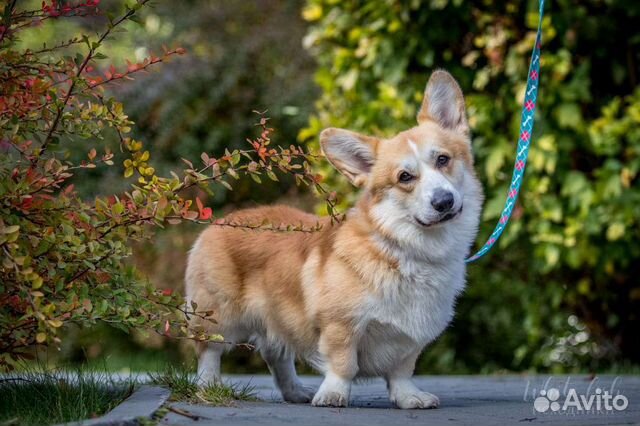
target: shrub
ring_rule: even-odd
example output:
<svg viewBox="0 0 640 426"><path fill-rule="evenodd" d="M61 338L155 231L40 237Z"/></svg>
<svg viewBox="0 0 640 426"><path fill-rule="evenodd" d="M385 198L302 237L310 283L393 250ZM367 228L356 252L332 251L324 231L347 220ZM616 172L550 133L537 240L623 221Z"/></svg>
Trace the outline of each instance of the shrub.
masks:
<svg viewBox="0 0 640 426"><path fill-rule="evenodd" d="M197 166L185 158L186 170L166 177L157 173L142 142L131 136L133 124L124 111L123 105L103 90L107 84L129 80L136 74L184 53L182 48L167 49L138 63L128 63L126 70L104 65L103 45L128 22L136 20L136 12L148 2L144 0L125 6L119 18L102 12L98 0L62 3L52 0L36 10L20 10L14 0L4 7L0 35L0 124L2 130L0 166L0 249L2 256L0 267L0 366L11 368L11 361L30 356L35 345L60 345L60 328L69 323L85 325L101 321L123 329L146 328L171 337L220 340L223 336L209 336L201 329L190 329L186 321L191 314L211 318L213 312L198 312L196 303L185 307L183 297L169 290L159 291L123 261L131 254L131 242L151 237L154 228L191 222L277 231L303 230L289 225L228 223L215 217L199 198L191 199L185 197L193 187L213 194L211 183L230 190L232 181L245 174L261 183L261 174L277 181L276 172L292 176L298 182L309 184L322 191L318 177L312 173L308 161L312 156L298 147L271 148L271 130L266 117L260 116L260 135L249 141L248 149L235 149L217 157L202 153ZM71 17L92 17L93 22L104 23L104 29L94 38L83 35L55 44L47 44L38 50L19 50L16 41L21 33L52 21ZM122 164L121 179L126 180L130 190L92 199L81 199L74 189L74 182L91 178L93 169L115 167ZM118 153L105 148L104 137L114 133L119 141Z"/></svg>

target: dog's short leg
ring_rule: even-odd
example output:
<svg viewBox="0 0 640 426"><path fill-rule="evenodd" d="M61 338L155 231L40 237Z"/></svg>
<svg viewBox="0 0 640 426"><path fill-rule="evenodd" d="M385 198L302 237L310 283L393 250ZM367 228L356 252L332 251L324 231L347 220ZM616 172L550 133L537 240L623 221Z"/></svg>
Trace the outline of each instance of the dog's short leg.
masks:
<svg viewBox="0 0 640 426"><path fill-rule="evenodd" d="M417 352L404 359L394 370L388 373L386 377L390 400L398 407L404 409L412 409L419 408L423 409L430 408L437 408L439 404L438 397L430 393L421 391L411 380L415 366L415 362L420 352Z"/></svg>
<svg viewBox="0 0 640 426"><path fill-rule="evenodd" d="M323 330L320 338L319 347L320 352L326 361L326 369L325 378L312 401L313 406L327 406L344 407L348 405L352 381L358 372L356 339L350 327L335 323L329 325Z"/></svg>
<svg viewBox="0 0 640 426"><path fill-rule="evenodd" d="M217 383L221 383L221 357L226 348L226 344L214 343L206 343L198 342L196 345L198 356L198 366L197 370L198 378L198 384L201 386L212 385Z"/></svg>
<svg viewBox="0 0 640 426"><path fill-rule="evenodd" d="M280 390L285 401L296 403L305 403L310 402L314 394L313 390L304 386L298 378L295 368L294 355L291 353L280 348L266 346L261 349L261 354L274 378L275 383Z"/></svg>

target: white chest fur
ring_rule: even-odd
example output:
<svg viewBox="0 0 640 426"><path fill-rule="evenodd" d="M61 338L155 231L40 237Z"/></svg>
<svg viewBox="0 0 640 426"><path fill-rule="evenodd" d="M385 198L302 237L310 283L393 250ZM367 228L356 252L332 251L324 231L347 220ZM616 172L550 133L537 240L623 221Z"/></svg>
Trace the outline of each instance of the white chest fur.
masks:
<svg viewBox="0 0 640 426"><path fill-rule="evenodd" d="M382 374L410 353L421 350L440 335L451 321L454 313L455 298L464 289L465 267L462 261L435 264L413 260L401 261L398 277L394 282L381 282L377 287L381 290L376 294L371 294L362 309L360 318L363 332L359 347L359 357L360 375L367 376Z"/></svg>
<svg viewBox="0 0 640 426"><path fill-rule="evenodd" d="M362 321L372 321L391 326L421 345L427 344L434 339L441 333L451 320L456 296L464 289L464 264L460 262L444 264L431 264L425 263L417 265L411 261L401 263L397 281L381 283L378 287L381 291L377 294L372 294L363 308Z"/></svg>

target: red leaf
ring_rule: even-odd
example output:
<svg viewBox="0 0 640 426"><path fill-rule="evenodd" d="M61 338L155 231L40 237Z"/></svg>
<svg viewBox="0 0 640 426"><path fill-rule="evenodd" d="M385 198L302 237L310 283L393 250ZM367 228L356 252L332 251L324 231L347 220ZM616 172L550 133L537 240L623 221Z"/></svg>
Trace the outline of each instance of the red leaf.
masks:
<svg viewBox="0 0 640 426"><path fill-rule="evenodd" d="M165 289L163 290L162 291L162 295L167 296L171 296L173 292L173 289Z"/></svg>
<svg viewBox="0 0 640 426"><path fill-rule="evenodd" d="M200 213L200 219L203 220L209 220L212 216L212 209L209 207L205 207Z"/></svg>
<svg viewBox="0 0 640 426"><path fill-rule="evenodd" d="M196 198L196 202L199 213L199 218L202 220L207 220L211 218L212 216L212 209L209 207L204 207L203 203L201 201L197 196Z"/></svg>

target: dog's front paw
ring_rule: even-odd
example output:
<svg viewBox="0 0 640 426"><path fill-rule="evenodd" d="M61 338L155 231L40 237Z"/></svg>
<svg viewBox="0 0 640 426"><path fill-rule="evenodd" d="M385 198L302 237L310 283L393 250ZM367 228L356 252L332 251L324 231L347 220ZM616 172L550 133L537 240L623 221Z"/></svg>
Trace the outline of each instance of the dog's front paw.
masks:
<svg viewBox="0 0 640 426"><path fill-rule="evenodd" d="M342 407L346 407L348 403L349 396L348 395L338 391L330 391L318 391L314 397L312 401L312 406L323 406Z"/></svg>
<svg viewBox="0 0 640 426"><path fill-rule="evenodd" d="M348 404L351 386L351 381L340 377L332 373L328 373L312 401L312 405L317 406L346 407Z"/></svg>
<svg viewBox="0 0 640 426"><path fill-rule="evenodd" d="M419 392L403 393L396 396L393 401L400 409L422 409L437 408L439 405L439 399L437 396L427 392L417 391Z"/></svg>
<svg viewBox="0 0 640 426"><path fill-rule="evenodd" d="M315 393L312 389L301 385L290 389L282 391L283 399L288 402L295 403L306 403L311 402L313 398Z"/></svg>

